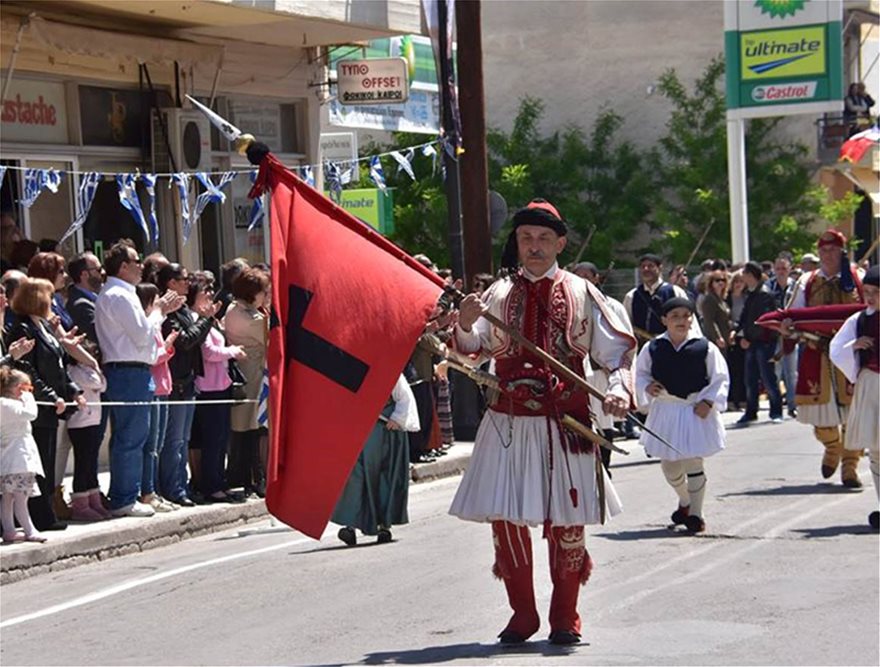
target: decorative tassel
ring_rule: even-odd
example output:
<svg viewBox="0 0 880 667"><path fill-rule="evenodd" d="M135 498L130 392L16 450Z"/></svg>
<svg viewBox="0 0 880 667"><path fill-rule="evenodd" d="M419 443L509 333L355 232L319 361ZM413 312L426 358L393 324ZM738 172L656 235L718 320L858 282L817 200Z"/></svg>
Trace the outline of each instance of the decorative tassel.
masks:
<svg viewBox="0 0 880 667"><path fill-rule="evenodd" d="M578 492L576 488L572 487L569 490L569 494L574 508L578 508Z"/></svg>

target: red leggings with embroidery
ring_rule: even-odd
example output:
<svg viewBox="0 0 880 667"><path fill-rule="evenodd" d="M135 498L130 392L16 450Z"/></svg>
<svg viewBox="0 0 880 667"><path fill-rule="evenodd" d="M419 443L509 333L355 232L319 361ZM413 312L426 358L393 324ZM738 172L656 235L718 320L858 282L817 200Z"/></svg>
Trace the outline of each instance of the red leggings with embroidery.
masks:
<svg viewBox="0 0 880 667"><path fill-rule="evenodd" d="M495 554L493 573L504 581L513 615L505 629L516 632L526 639L538 630L540 621L536 608L533 579L531 535L529 528L504 521L493 521L492 525ZM551 631L566 630L580 634L581 622L577 610L579 587L589 579L592 563L585 546L583 526L551 526L546 533L553 590L549 618Z"/></svg>

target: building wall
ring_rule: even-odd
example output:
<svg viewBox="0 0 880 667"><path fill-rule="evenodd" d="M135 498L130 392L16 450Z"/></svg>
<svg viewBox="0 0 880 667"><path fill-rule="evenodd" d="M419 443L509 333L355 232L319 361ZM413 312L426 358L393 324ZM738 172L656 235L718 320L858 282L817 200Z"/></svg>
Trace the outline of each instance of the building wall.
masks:
<svg viewBox="0 0 880 667"><path fill-rule="evenodd" d="M592 0L585 2L546 2L539 0L522 0L518 2L482 2L487 121L489 125L509 131L523 95L541 98L546 108L541 128L546 134L574 123L588 131L601 110L608 107L626 119L620 135L642 147L652 146L663 134L671 106L654 88L661 74L672 67L689 88L714 56L723 55L723 3L717 0ZM814 118L803 116L784 120L784 132L815 148Z"/></svg>

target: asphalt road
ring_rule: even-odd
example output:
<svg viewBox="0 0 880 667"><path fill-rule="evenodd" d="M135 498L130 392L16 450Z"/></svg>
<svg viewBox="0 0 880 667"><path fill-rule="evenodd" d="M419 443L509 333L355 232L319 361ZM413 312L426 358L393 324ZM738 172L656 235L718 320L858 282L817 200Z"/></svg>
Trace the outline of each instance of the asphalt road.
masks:
<svg viewBox="0 0 880 667"><path fill-rule="evenodd" d="M502 585L491 577L492 547L488 526L464 523L446 514L458 478L412 486L409 525L396 530L393 544L343 547L331 526L320 543L270 523L195 539L160 549L36 577L2 587L0 603L0 664L5 665L214 665L473 664L878 665L878 535L867 527L866 515L877 506L865 460L861 466L865 490L856 493L819 480L820 449L807 427L790 422L731 432L727 450L707 461L706 536L691 537L670 532L665 525L676 502L655 460L647 460L632 440L623 444L634 451L630 457L615 456L614 481L624 503L624 513L605 526L591 528L587 543L597 568L582 593L580 607L585 627L584 644L569 650L548 645L545 628L521 650L499 648L494 638L509 616ZM536 580L539 608L545 616L550 594L545 547L535 530Z"/></svg>

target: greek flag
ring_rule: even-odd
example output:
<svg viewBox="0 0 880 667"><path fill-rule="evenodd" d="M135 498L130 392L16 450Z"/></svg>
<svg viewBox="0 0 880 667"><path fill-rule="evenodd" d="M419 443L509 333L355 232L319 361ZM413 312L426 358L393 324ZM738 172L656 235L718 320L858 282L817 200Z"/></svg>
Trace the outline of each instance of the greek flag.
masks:
<svg viewBox="0 0 880 667"><path fill-rule="evenodd" d="M183 172L172 174L169 187L173 184L177 186L179 195L183 236L183 240L184 246L188 241L192 227L192 221L190 213L189 190L189 174Z"/></svg>
<svg viewBox="0 0 880 667"><path fill-rule="evenodd" d="M98 172L88 172L81 177L77 195L77 201L79 213L72 223L60 239L59 244L63 243L67 239L75 233L84 225L91 207L98 187L103 179L103 175Z"/></svg>
<svg viewBox="0 0 880 667"><path fill-rule="evenodd" d="M370 176L378 188L383 192L385 192L387 188L383 170L379 156L373 156L370 160Z"/></svg>
<svg viewBox="0 0 880 667"><path fill-rule="evenodd" d="M237 176L236 172L229 171L222 174L219 181L216 185L211 181L209 176L204 172L200 172L196 173L196 177L206 189L196 199L192 217L195 224L209 203L221 203L225 202L226 195L221 191Z"/></svg>
<svg viewBox="0 0 880 667"><path fill-rule="evenodd" d="M329 191L331 199L337 203L341 200L342 186L341 178L337 164L330 161L327 166L325 175L326 185Z"/></svg>
<svg viewBox="0 0 880 667"><path fill-rule="evenodd" d="M315 180L313 171L311 166L307 165L302 168L302 178L310 187L315 188Z"/></svg>
<svg viewBox="0 0 880 667"><path fill-rule="evenodd" d="M19 200L22 205L27 208L31 207L44 189L48 188L52 193L57 193L63 174L57 171L54 169L29 169L25 170L24 186L24 195L23 199Z"/></svg>
<svg viewBox="0 0 880 667"><path fill-rule="evenodd" d="M248 231L252 231L262 220L265 214L263 196L261 195L254 198L249 217ZM258 170L252 170L249 175L251 183L255 183L258 174Z"/></svg>
<svg viewBox="0 0 880 667"><path fill-rule="evenodd" d="M406 172L409 177L414 181L416 180L411 164L414 154L413 150L409 148L404 155L397 151L392 151L390 154L393 159L399 164L398 173L402 170Z"/></svg>
<svg viewBox="0 0 880 667"><path fill-rule="evenodd" d="M7 166L1 165L0 166L0 185L2 185L2 183L5 177L6 169L7 171Z"/></svg>
<svg viewBox="0 0 880 667"><path fill-rule="evenodd" d="M432 176L436 174L436 166L438 153L432 144L428 144L423 147L421 152L423 156L432 158Z"/></svg>
<svg viewBox="0 0 880 667"><path fill-rule="evenodd" d="M117 174L116 178L119 194L120 203L127 209L143 231L146 239L150 239L150 231L137 195L136 188L137 174Z"/></svg>
<svg viewBox="0 0 880 667"><path fill-rule="evenodd" d="M148 195L149 205L149 214L148 221L151 232L152 244L158 244L159 234L159 230L156 213L156 200L155 187L157 178L155 174L144 174L140 177L144 183Z"/></svg>
<svg viewBox="0 0 880 667"><path fill-rule="evenodd" d="M259 397L258 400L257 421L260 426L267 426L269 415L268 411L269 407L269 376L268 367L264 365Z"/></svg>

